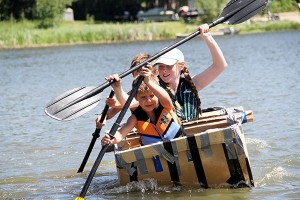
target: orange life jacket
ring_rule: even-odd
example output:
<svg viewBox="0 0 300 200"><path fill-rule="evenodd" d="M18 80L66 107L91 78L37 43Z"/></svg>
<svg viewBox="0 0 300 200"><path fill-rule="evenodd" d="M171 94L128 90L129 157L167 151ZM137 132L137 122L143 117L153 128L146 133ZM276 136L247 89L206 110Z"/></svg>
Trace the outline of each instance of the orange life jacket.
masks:
<svg viewBox="0 0 300 200"><path fill-rule="evenodd" d="M182 129L180 120L177 117L173 118L171 114L172 109L166 109L160 105L154 110L157 120L155 124L151 122L147 114L142 109L140 106L133 112L137 118L137 127L136 127L138 131L141 135L141 138L143 145L161 141L169 140L179 136L182 135L183 131Z"/></svg>

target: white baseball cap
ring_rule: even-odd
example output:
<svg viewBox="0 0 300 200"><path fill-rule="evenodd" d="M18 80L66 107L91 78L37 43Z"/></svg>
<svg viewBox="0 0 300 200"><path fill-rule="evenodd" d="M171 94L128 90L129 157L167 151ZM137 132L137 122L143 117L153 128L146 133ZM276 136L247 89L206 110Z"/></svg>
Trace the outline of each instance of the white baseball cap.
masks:
<svg viewBox="0 0 300 200"><path fill-rule="evenodd" d="M161 56L154 62L153 66L154 66L160 63L162 64L169 65L173 65L178 62L184 62L184 56L183 54L179 49L175 48L170 51L166 53Z"/></svg>

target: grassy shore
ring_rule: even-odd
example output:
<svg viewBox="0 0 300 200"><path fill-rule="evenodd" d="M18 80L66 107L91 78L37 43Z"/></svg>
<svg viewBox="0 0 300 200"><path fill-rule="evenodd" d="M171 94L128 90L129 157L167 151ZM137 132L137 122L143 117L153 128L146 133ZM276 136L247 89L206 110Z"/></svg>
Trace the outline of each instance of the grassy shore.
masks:
<svg viewBox="0 0 300 200"><path fill-rule="evenodd" d="M68 22L63 22L57 27L46 29L37 29L37 22L27 21L17 23L11 22L0 22L0 49L37 47L44 46L66 45L92 43L108 43L119 42L142 41L170 39L174 39L178 33L183 34L189 34L194 32L197 28L197 24L187 24L181 21L171 22L136 23L92 23L80 21ZM240 30L240 34L273 31L300 29L300 23L288 21L268 21L254 22L249 20L241 24L232 26L233 27ZM211 29L212 32L217 32L220 27L231 27L223 24Z"/></svg>

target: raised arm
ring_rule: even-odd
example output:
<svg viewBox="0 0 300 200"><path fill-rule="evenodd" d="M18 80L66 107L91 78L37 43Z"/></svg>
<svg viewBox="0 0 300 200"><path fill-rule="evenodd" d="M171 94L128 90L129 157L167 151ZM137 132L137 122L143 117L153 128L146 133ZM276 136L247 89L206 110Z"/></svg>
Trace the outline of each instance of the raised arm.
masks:
<svg viewBox="0 0 300 200"><path fill-rule="evenodd" d="M152 70L152 67L150 65L147 67L143 67L141 71L140 70L140 75L144 76L144 82L158 99L162 106L166 108L172 108L173 106L171 99L169 95L166 90L161 87L151 79L151 76L154 76L151 70Z"/></svg>
<svg viewBox="0 0 300 200"><path fill-rule="evenodd" d="M199 29L201 33L201 36L205 42L209 49L212 57L212 62L213 62L207 69L200 73L191 78L192 79L198 91L204 88L208 85L220 75L224 70L227 66L227 63L223 54L219 46L212 36L210 32L209 33L209 28L207 24L205 24L201 26L200 25Z"/></svg>
<svg viewBox="0 0 300 200"><path fill-rule="evenodd" d="M119 74L114 74L110 76L105 78L107 81L111 81L114 80L115 82L111 85L115 93L116 98L122 106L123 105L124 105L128 97L128 95L123 89L121 84L121 80L118 75Z"/></svg>
<svg viewBox="0 0 300 200"><path fill-rule="evenodd" d="M119 106L121 109L124 106L129 96L123 89L122 87L121 80L118 75L119 74L115 74L105 78L109 81L114 80L116 82L111 85L114 90L116 99L118 100ZM138 102L133 99L131 105L130 103L130 108L136 108L138 106Z"/></svg>

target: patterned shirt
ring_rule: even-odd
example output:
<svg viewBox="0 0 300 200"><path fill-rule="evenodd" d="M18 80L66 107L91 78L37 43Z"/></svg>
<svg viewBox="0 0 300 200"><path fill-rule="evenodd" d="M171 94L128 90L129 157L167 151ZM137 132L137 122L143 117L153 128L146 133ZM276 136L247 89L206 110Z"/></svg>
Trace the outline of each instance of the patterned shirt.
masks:
<svg viewBox="0 0 300 200"><path fill-rule="evenodd" d="M175 97L175 99L171 98L176 111L176 113L179 118L182 122L187 121L197 120L199 117L199 111L198 107L199 107L194 94L188 82L182 77L181 76ZM161 88L162 86L165 90L167 86L163 82L160 77L159 77ZM180 105L181 106L177 106L175 102L177 101Z"/></svg>

